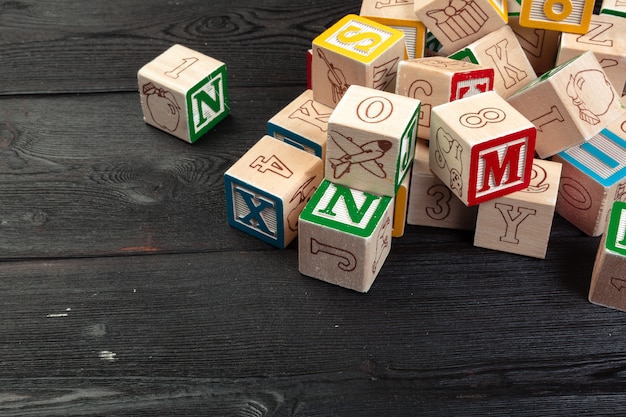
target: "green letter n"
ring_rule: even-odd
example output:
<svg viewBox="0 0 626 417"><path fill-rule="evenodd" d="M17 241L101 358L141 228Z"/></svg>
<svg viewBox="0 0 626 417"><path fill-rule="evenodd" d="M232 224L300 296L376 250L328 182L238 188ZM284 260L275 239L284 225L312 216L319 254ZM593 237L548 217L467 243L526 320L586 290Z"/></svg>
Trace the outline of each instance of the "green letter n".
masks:
<svg viewBox="0 0 626 417"><path fill-rule="evenodd" d="M321 213L330 216L338 216L334 211L335 206L341 197L343 198L348 214L352 222L357 224L361 222L373 202L380 198L379 196L364 192L363 194L366 198L361 207L359 209L350 189L346 187L336 187L333 195L325 208L318 211Z"/></svg>

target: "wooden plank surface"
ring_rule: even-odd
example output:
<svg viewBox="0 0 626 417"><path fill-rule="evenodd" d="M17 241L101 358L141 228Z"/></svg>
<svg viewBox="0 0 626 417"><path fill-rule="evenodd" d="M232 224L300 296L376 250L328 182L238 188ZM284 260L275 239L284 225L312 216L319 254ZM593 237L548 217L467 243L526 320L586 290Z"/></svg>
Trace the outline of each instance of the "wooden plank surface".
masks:
<svg viewBox="0 0 626 417"><path fill-rule="evenodd" d="M545 261L472 247L473 233L408 225L405 237L394 239L390 255L370 292L363 295L299 275L296 246L278 250L227 226L222 173L265 133L267 120L306 88L305 54L313 37L347 12L357 13L361 2L213 1L21 1L0 4L0 353L0 416L106 415L313 416L347 416L624 415L626 314L588 304L586 299L598 238L589 238L560 217L555 218ZM175 41L213 56L228 64L232 115L196 144L189 145L143 123L136 83L136 70Z"/></svg>

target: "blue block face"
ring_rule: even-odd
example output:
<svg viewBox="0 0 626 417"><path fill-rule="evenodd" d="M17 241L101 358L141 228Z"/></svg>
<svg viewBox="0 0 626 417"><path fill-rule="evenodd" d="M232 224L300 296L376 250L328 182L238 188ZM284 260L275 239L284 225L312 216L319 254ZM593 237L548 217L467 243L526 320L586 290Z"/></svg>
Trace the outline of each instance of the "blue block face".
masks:
<svg viewBox="0 0 626 417"><path fill-rule="evenodd" d="M293 146L316 156L322 158L322 147L317 143L307 138L292 131L270 122L268 122L268 134Z"/></svg>
<svg viewBox="0 0 626 417"><path fill-rule="evenodd" d="M559 153L562 158L605 187L609 187L617 183L626 177L626 141L615 133L607 129L603 129L600 133L590 139L581 145L573 147Z"/></svg>
<svg viewBox="0 0 626 417"><path fill-rule="evenodd" d="M274 246L284 249L284 239L283 218L283 207L282 200L251 185L240 181L233 177L225 175L225 190L229 224L234 227Z"/></svg>

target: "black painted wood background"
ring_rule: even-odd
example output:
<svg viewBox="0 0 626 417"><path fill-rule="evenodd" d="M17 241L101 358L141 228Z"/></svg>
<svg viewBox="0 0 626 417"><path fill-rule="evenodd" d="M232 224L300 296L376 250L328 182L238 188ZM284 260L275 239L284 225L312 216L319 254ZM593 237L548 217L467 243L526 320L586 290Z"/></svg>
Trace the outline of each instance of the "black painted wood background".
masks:
<svg viewBox="0 0 626 417"><path fill-rule="evenodd" d="M280 251L227 226L222 173L265 133L267 120L306 88L306 52L313 38L341 16L358 12L360 1L312 0L302 1L90 0L18 0L0 2L0 416L102 415L115 416L196 415L217 416L622 416L626 407L626 314L592 305L586 299L598 239L587 237L557 215L545 261L472 247L472 233L408 226L405 237L393 240L392 251L370 293L363 295L299 275L296 246ZM136 70L176 42L228 63L232 115L196 144L189 145L143 123L136 81Z"/></svg>

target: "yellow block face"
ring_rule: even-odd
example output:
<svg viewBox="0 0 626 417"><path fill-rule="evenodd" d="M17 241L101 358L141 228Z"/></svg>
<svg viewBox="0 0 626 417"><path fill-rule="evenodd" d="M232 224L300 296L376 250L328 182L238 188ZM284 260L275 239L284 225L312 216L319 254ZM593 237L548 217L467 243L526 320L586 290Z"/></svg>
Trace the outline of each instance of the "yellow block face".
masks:
<svg viewBox="0 0 626 417"><path fill-rule="evenodd" d="M519 21L521 26L575 33L587 33L593 12L594 0L524 0L522 4Z"/></svg>
<svg viewBox="0 0 626 417"><path fill-rule="evenodd" d="M373 21L356 15L347 15L331 27L316 38L313 43L318 46L367 64L373 61L396 42L402 39L404 35L402 31L394 29Z"/></svg>

